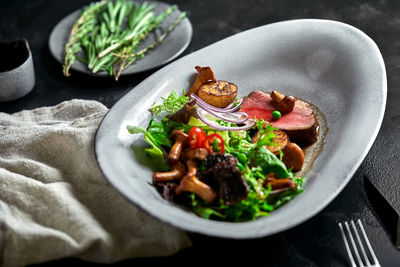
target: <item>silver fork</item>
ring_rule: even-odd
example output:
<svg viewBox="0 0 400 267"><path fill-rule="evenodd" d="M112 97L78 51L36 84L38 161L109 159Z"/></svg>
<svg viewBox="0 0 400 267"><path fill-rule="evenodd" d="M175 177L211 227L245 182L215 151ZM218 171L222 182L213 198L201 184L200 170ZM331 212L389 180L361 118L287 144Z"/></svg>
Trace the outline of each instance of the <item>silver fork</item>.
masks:
<svg viewBox="0 0 400 267"><path fill-rule="evenodd" d="M344 222L344 227L340 221L338 225L340 229L344 242L345 247L352 267L362 266L380 267L380 265L373 250L360 219L358 219L357 224L359 228L359 231L357 231L357 227L353 220L350 221L351 229L347 221ZM364 242L363 243L360 237L359 232L360 231L363 237ZM355 255L358 265L357 265L353 255ZM360 250L363 257L362 261L360 254ZM365 246L368 250L366 253ZM355 239L357 239L357 246L355 240ZM352 246L350 248L349 242Z"/></svg>

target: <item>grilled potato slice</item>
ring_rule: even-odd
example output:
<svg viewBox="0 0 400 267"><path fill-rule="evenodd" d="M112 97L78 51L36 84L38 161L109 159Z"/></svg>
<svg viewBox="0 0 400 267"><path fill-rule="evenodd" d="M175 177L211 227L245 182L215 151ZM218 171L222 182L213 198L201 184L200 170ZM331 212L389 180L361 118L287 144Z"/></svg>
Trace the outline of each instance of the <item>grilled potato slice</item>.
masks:
<svg viewBox="0 0 400 267"><path fill-rule="evenodd" d="M281 149L283 152L290 142L290 140L287 134L280 130L274 130L274 134L276 135L274 138L274 142L278 145L269 146L267 146L265 147L277 156L279 156Z"/></svg>
<svg viewBox="0 0 400 267"><path fill-rule="evenodd" d="M265 147L277 156L279 157L280 151L284 151L290 142L290 140L288 136L285 132L282 131L277 129L278 130L274 130L274 134L276 135L274 138L274 143L275 143L278 145L266 146ZM252 139L253 144L254 143L258 141L259 136L257 133Z"/></svg>
<svg viewBox="0 0 400 267"><path fill-rule="evenodd" d="M219 108L223 108L227 106L232 103L235 99L237 95L237 91L238 89L236 85L226 81L222 81L221 80L214 82L207 82L201 86L198 92L198 96L202 99L209 104Z"/></svg>

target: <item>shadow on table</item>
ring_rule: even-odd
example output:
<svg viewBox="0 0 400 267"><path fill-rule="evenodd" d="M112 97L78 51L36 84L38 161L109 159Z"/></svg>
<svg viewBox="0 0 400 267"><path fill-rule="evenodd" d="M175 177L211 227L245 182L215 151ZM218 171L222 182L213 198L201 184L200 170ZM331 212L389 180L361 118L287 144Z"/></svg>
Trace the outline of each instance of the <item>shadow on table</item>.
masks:
<svg viewBox="0 0 400 267"><path fill-rule="evenodd" d="M86 88L99 89L118 88L125 87L128 85L132 87L136 85L156 71L157 69L152 70L130 75L122 75L117 82L113 76L97 76L85 74L78 71L70 70L71 76L69 77L64 76L62 69L62 64L55 59L50 52L50 51L47 45L41 54L41 65L48 73L50 75L58 81L69 85L75 88Z"/></svg>

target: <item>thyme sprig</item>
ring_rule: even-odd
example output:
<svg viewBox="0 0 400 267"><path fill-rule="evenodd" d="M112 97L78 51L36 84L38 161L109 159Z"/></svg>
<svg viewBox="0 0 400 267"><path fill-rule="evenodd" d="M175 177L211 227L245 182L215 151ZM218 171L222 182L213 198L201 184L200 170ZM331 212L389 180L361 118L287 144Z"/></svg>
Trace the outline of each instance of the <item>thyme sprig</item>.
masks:
<svg viewBox="0 0 400 267"><path fill-rule="evenodd" d="M95 3L90 4L81 14L79 18L73 25L67 42L64 47L65 51L63 70L64 75L68 77L70 74L69 70L71 66L74 62L76 58L76 54L78 54L81 50L80 40L86 35L93 31L96 20L96 16L101 7L105 5L108 1L104 0L103 1Z"/></svg>

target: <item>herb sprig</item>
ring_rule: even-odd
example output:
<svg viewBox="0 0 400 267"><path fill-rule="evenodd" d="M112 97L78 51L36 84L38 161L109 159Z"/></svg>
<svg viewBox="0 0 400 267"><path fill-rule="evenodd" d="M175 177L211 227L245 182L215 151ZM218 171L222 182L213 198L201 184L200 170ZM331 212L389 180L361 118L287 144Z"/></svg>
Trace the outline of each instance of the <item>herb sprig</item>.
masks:
<svg viewBox="0 0 400 267"><path fill-rule="evenodd" d="M99 2L90 4L81 14L78 20L74 24L72 28L67 42L64 47L65 53L64 57L63 72L65 76L69 77L71 72L69 72L71 65L75 62L76 56L82 49L80 42L80 40L93 31L96 23L96 17L100 10L107 2L106 0Z"/></svg>
<svg viewBox="0 0 400 267"><path fill-rule="evenodd" d="M65 76L70 76L70 69L76 59L86 64L90 70L94 73L101 71L105 71L113 75L117 81L123 71L139 59L143 58L152 49L161 43L166 37L187 15L183 12L156 41L139 51L139 46L144 39L152 32L160 26L167 16L177 9L177 6L172 6L159 15L155 15L153 11L155 5L144 2L141 4L135 3L129 0L117 0L111 1L103 0L103 1L91 4L84 9L77 20L72 27L69 38L65 46L65 52L63 70ZM84 56L79 55L83 51Z"/></svg>

